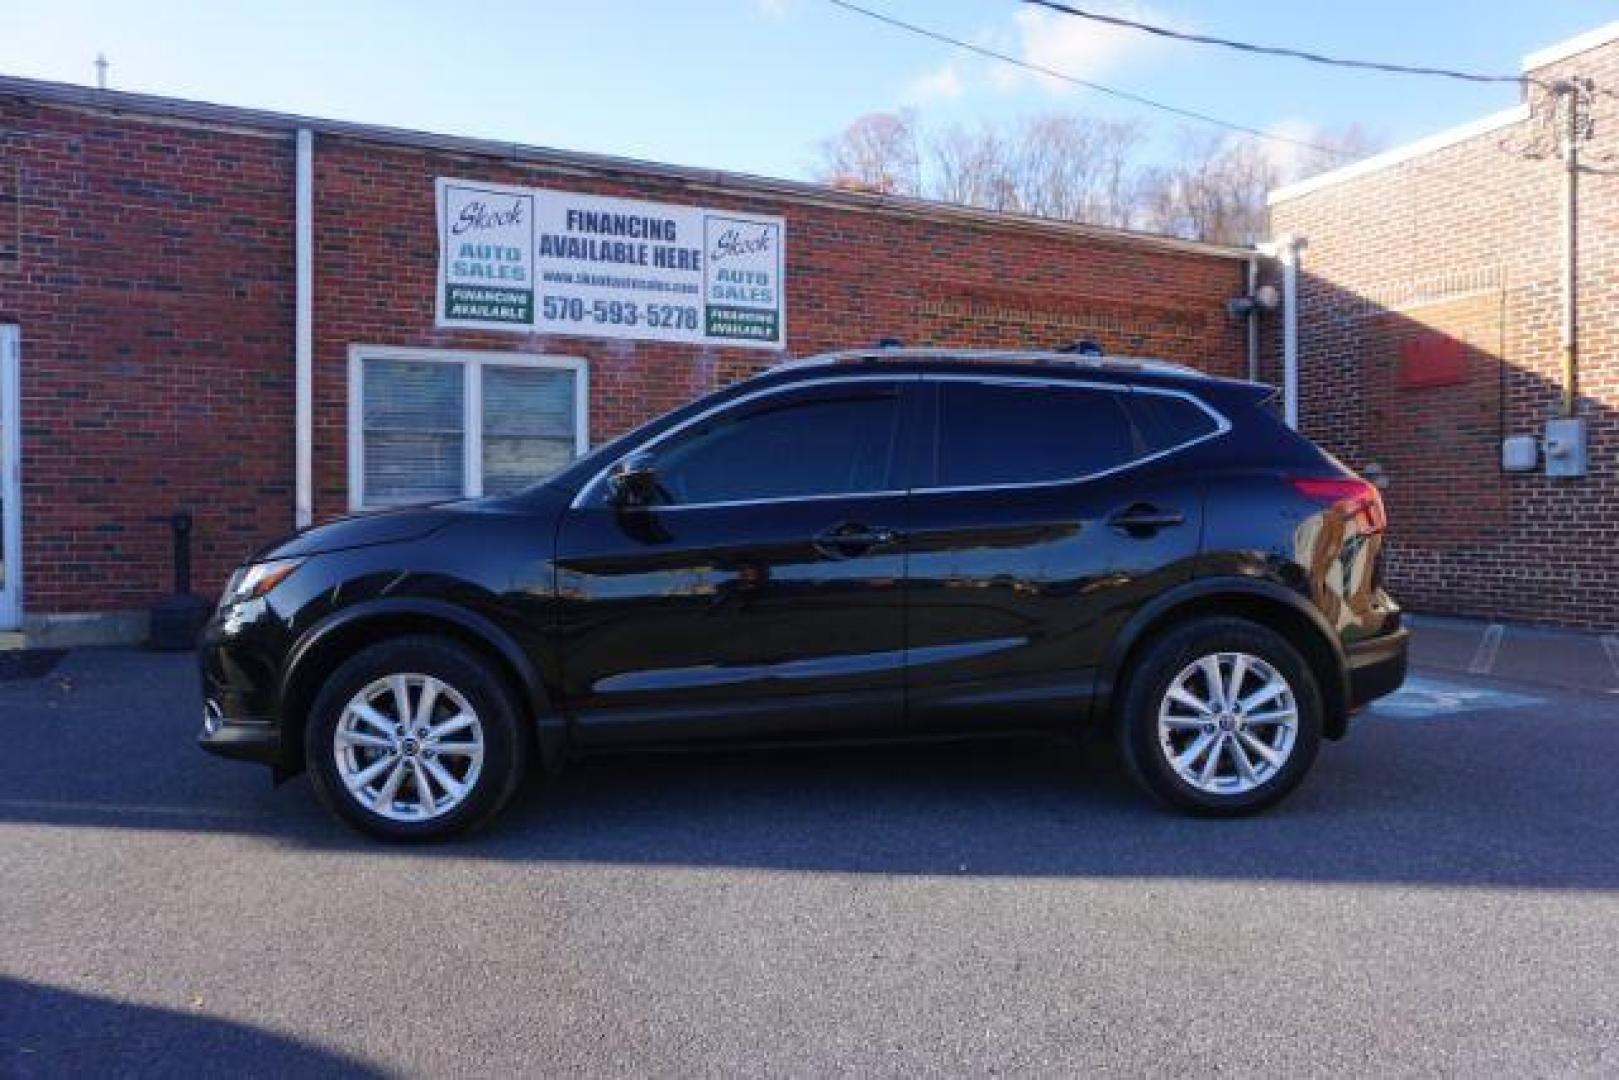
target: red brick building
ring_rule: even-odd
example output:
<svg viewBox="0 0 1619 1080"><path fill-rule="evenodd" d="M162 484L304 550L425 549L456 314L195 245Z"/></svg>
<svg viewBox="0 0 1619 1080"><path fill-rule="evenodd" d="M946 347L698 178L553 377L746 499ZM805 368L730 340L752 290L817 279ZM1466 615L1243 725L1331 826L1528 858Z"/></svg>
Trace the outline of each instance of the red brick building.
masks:
<svg viewBox="0 0 1619 1080"><path fill-rule="evenodd" d="M1619 625L1619 22L1525 58L1529 86L1521 104L1502 113L1272 193L1272 234L1302 240L1299 262L1298 347L1301 428L1357 467L1382 472L1393 527L1388 570L1394 592L1418 610L1572 625L1611 632ZM1577 368L1572 390L1574 416L1584 422L1587 460L1583 476L1549 476L1544 447L1526 472L1503 469L1503 441L1514 436L1545 439L1548 423L1564 415L1563 319L1569 171L1563 158L1572 101L1580 168L1574 193L1573 330Z"/></svg>
<svg viewBox="0 0 1619 1080"><path fill-rule="evenodd" d="M1047 346L1089 336L1116 350L1285 383L1283 319L1234 319L1226 304L1279 272L1259 252L698 170L0 77L0 631L21 627L35 641L141 637L145 610L170 589L170 515L194 515L198 591L212 593L239 558L298 524L392 503L510 489L646 417L786 357L895 336L910 344ZM1383 476L1394 525L1388 576L1415 610L1619 629L1619 49L1619 23L1529 57L1526 100L1508 111L1272 194L1273 235L1297 240L1296 408L1302 428L1357 467ZM603 258L606 280L680 278L656 263L708 245L707 222L735 222L773 236L773 263L723 288L742 298L738 325L767 339L726 339L728 322L668 320L681 303L658 304L660 326L595 323L531 262L501 263L502 245L452 246L451 219L500 227L515 198L534 215L533 253L543 213L563 215L548 238ZM1563 413L1562 322L1565 178L1558 142L1571 95L1582 102L1576 214L1574 415L1585 423L1584 474L1548 477L1544 452L1522 473L1503 469L1503 440L1542 436ZM530 276L526 292L500 277L514 267ZM767 313L747 309L749 293L770 293Z"/></svg>
<svg viewBox="0 0 1619 1080"><path fill-rule="evenodd" d="M20 626L35 640L141 635L144 611L170 589L170 514L194 514L198 591L215 592L233 563L300 522L408 500L506 489L647 417L782 358L894 336L911 344L1048 346L1090 336L1117 352L1160 356L1239 376L1254 362L1248 325L1228 315L1226 301L1246 294L1255 252L748 177L0 78L0 475L5 475L5 547L0 629ZM462 216L474 224L512 224L512 198L537 213L565 194L590 214L588 195L643 200L644 206L594 224L595 236L558 237L573 250L644 260L633 275L679 277L653 264L680 252L644 249L704 207L704 223L734 220L771 233L779 261L723 287L744 304L766 302L773 341L725 344L726 322L686 323L677 311L603 307L603 315L657 319L663 326L604 324L582 333L444 326L440 218L450 207L441 179L495 193ZM502 298L484 311L540 317L546 296L502 292L504 273L533 275L534 266L489 244L442 253L475 278L464 296ZM591 312L558 300L558 319Z"/></svg>

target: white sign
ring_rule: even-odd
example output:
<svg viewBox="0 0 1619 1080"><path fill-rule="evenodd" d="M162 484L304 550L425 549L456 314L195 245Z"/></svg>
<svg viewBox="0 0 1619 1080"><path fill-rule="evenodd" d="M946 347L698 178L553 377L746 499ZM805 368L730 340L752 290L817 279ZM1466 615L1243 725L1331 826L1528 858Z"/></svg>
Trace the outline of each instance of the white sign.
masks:
<svg viewBox="0 0 1619 1080"><path fill-rule="evenodd" d="M439 178L437 182L439 249L437 324L444 326L779 349L785 348L785 221L778 217Z"/></svg>

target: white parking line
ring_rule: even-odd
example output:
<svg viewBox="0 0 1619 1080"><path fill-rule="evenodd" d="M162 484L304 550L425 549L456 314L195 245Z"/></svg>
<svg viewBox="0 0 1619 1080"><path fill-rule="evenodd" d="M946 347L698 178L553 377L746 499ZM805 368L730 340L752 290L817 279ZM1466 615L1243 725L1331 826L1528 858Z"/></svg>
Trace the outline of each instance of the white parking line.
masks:
<svg viewBox="0 0 1619 1080"><path fill-rule="evenodd" d="M1614 669L1615 676L1619 678L1619 635L1604 635L1601 639L1602 644Z"/></svg>
<svg viewBox="0 0 1619 1080"><path fill-rule="evenodd" d="M1468 669L1472 674L1489 674L1493 670L1504 634L1504 625L1492 622L1485 630Z"/></svg>

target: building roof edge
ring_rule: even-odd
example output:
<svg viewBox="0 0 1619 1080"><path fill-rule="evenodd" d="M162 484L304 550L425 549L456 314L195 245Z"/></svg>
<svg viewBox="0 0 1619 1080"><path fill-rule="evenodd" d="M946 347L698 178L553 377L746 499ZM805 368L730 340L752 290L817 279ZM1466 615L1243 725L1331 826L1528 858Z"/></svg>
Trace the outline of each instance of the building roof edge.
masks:
<svg viewBox="0 0 1619 1080"><path fill-rule="evenodd" d="M813 183L507 142L245 108L153 95L108 90L0 75L0 96L59 106L291 134L302 128L321 134L437 151L493 157L508 161L602 174L635 173L669 181L872 212L893 212L990 227L1030 229L1084 237L1100 241L1248 261L1259 256L1254 248L1205 242L1152 233L973 208L919 198L851 191Z"/></svg>

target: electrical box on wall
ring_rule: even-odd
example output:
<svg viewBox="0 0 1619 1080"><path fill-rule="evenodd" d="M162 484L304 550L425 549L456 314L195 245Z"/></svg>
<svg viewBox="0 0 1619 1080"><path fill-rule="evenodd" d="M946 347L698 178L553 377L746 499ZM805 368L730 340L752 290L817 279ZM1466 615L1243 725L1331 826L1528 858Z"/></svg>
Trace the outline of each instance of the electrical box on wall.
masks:
<svg viewBox="0 0 1619 1080"><path fill-rule="evenodd" d="M1526 472L1534 470L1538 462L1538 445L1534 436L1510 436L1502 442L1502 469L1508 472Z"/></svg>
<svg viewBox="0 0 1619 1080"><path fill-rule="evenodd" d="M1552 477L1575 477L1585 475L1587 470L1587 423L1584 417L1554 419L1547 422L1545 438L1546 458L1546 475Z"/></svg>

